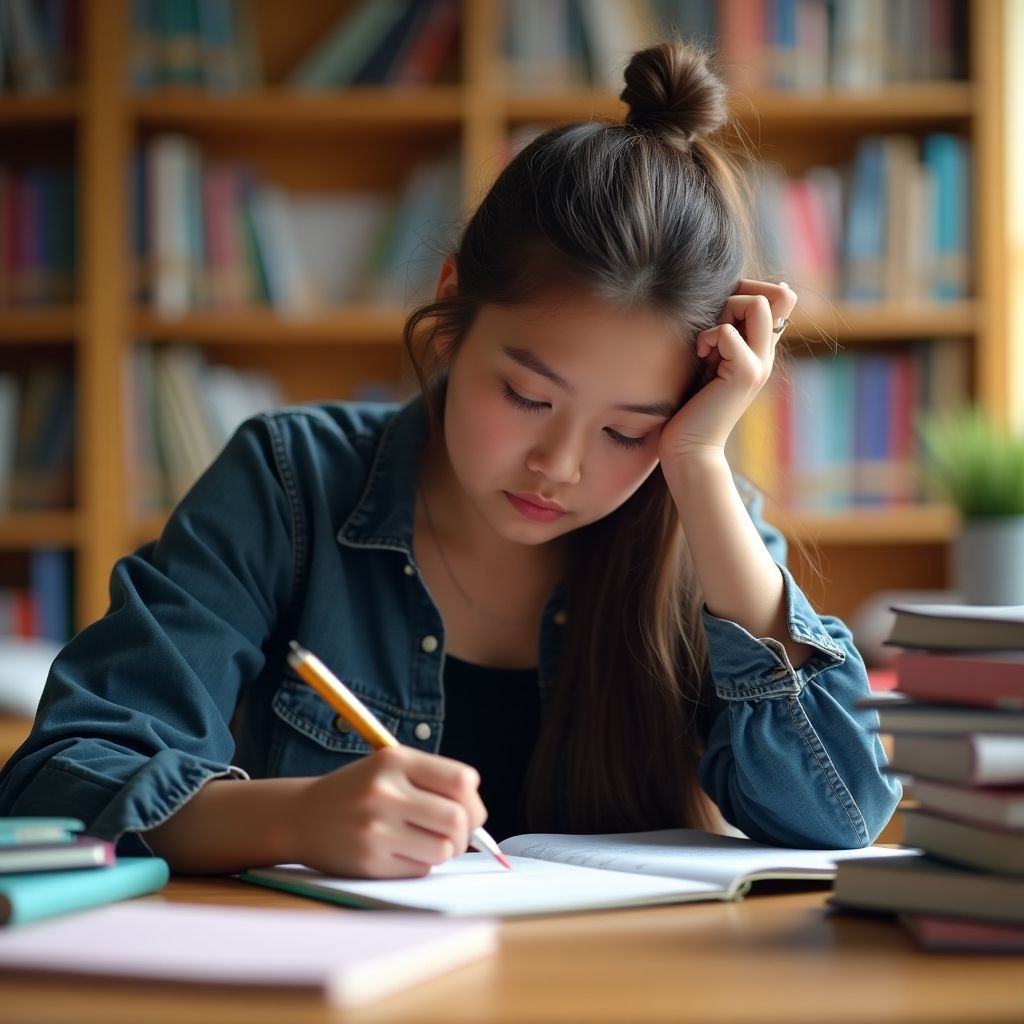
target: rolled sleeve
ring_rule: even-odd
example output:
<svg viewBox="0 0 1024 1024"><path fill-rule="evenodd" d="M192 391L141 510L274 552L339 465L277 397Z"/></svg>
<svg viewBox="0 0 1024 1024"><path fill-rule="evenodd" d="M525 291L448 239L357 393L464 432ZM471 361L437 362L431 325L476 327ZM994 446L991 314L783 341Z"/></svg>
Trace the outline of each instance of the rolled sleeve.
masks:
<svg viewBox="0 0 1024 1024"><path fill-rule="evenodd" d="M818 615L782 563L787 625L791 640L812 647L812 653L798 669L792 665L781 642L773 638L757 638L741 626L703 611L715 699L708 739L699 769L701 784L729 822L756 840L793 846L848 848L869 846L890 818L902 792L898 780L882 772L887 760L876 731L877 712L854 708L855 701L869 693L867 672L846 625L835 617ZM770 550L778 557L779 547L771 544L771 528L759 524Z"/></svg>
<svg viewBox="0 0 1024 1024"><path fill-rule="evenodd" d="M276 474L273 442L268 426L254 421L242 429L174 512L161 539L118 561L111 578L111 605L106 615L73 638L52 665L31 735L0 774L0 814L75 816L84 819L91 834L121 842L122 852L146 852L137 834L164 822L213 777L247 777L231 764L235 747L229 724L242 686L262 671L266 641L290 599L293 576L293 510Z"/></svg>

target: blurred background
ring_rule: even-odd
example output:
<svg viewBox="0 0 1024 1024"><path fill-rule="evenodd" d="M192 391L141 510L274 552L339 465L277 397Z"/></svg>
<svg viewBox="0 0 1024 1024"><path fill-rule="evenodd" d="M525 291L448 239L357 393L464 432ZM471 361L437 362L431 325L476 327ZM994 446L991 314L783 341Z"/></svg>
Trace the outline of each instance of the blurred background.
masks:
<svg viewBox="0 0 1024 1024"><path fill-rule="evenodd" d="M432 289L442 256L456 244L460 224L509 155L544 128L562 121L621 116L621 72L630 52L666 35L698 40L715 51L732 92L737 125L723 141L747 146L767 271L797 289L802 303L786 337L787 363L737 430L732 457L769 495L770 515L793 540L796 575L822 609L869 624L889 593L954 593L953 553L966 513L922 473L921 420L976 403L999 430L1019 429L1024 409L1020 331L1024 301L1024 215L1018 182L1024 177L1024 4L1016 0L235 0L0 0L0 637L17 639L0 658L11 674L34 642L47 652L105 610L107 577L115 558L158 534L164 518L242 418L280 402L346 398L393 400L412 391L400 344L404 317Z"/></svg>

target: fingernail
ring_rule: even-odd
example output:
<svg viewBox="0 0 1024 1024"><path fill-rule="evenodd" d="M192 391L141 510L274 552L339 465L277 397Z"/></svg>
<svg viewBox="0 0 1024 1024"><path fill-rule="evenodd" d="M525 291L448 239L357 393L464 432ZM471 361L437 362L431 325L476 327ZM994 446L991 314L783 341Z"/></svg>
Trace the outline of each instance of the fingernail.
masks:
<svg viewBox="0 0 1024 1024"><path fill-rule="evenodd" d="M787 287L788 289L788 283L783 281L778 283L780 287Z"/></svg>

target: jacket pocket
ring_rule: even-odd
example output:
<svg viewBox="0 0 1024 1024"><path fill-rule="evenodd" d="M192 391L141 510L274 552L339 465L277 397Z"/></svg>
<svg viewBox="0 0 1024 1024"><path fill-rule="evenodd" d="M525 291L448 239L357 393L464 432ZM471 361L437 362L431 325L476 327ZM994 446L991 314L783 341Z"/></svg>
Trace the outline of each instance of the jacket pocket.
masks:
<svg viewBox="0 0 1024 1024"><path fill-rule="evenodd" d="M309 686L291 672L287 672L273 699L272 708L276 718L268 768L271 776L309 776L325 774L371 752L373 748ZM400 719L392 707L367 694L349 680L343 680L394 735L398 732Z"/></svg>

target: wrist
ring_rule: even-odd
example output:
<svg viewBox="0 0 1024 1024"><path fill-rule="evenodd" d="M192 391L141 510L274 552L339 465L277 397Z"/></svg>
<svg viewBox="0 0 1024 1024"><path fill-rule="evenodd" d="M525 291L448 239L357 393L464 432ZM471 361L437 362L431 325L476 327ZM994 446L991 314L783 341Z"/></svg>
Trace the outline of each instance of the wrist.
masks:
<svg viewBox="0 0 1024 1024"><path fill-rule="evenodd" d="M671 488L676 484L692 486L693 482L709 475L716 476L726 474L731 478L731 469L723 445L709 444L691 444L675 450L661 459L662 470Z"/></svg>

